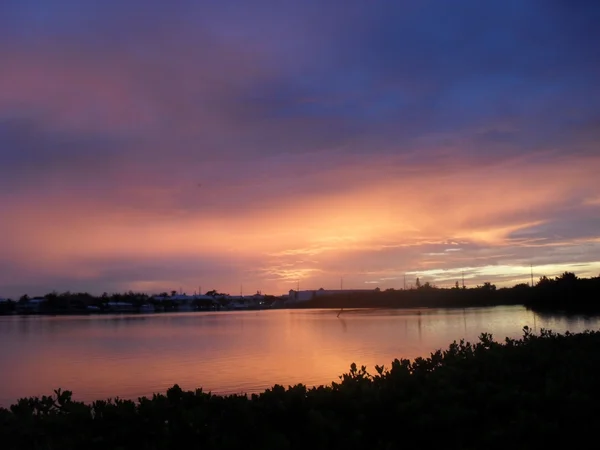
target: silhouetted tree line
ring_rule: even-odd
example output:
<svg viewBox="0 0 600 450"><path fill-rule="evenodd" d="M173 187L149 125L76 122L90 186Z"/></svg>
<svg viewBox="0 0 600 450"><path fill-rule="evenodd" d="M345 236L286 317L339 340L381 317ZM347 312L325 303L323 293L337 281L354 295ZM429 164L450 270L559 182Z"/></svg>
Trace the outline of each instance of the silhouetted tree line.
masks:
<svg viewBox="0 0 600 450"><path fill-rule="evenodd" d="M34 311L38 313L49 313L53 314L70 313L82 313L88 311L88 306L96 307L100 310L106 309L108 304L113 303L130 303L134 308L152 302L152 296L142 293L138 293L131 291L123 293L114 293L112 294L104 293L98 297L86 292L74 292L66 291L61 293L54 291L40 297L32 298L26 294L21 296L17 301L9 300L0 303L0 314L8 314L16 312L19 308L19 305L25 305L34 301L46 300L39 304L39 308Z"/></svg>
<svg viewBox="0 0 600 450"><path fill-rule="evenodd" d="M140 398L136 401L117 399L86 404L72 400L71 392L58 390L50 396L21 399L9 409L0 409L0 441L4 450L52 449L57 450L109 450L161 450L182 448L244 450L365 449L386 450L412 447L475 450L587 448L600 423L598 408L600 397L597 375L600 370L600 332L558 335L548 331L535 335L525 327L523 339L507 339L502 343L495 342L490 334L482 334L478 343L456 342L426 358L394 360L390 367L375 366L375 374L353 364L337 383L308 389L302 384L287 388L277 385L249 398L244 395L218 396L198 390L185 392L176 385L163 394Z"/></svg>
<svg viewBox="0 0 600 450"><path fill-rule="evenodd" d="M600 311L600 276L591 278L578 278L574 273L566 272L559 277L552 279L545 277L541 277L526 304L534 309L541 310L555 311L562 310L569 312L595 312Z"/></svg>
<svg viewBox="0 0 600 450"><path fill-rule="evenodd" d="M416 289L399 290L389 289L384 291L363 293L359 292L350 292L316 297L310 300L292 305L297 308L397 308L424 307L455 307L459 308L470 307L509 305L523 305L538 310L561 310L577 312L600 312L600 277L586 278L579 278L571 272L566 272L553 279L541 277L534 287L524 283L506 288L498 288L493 284L488 282L473 288L463 288L457 284L452 288L438 288L427 282L422 284L417 278Z"/></svg>
<svg viewBox="0 0 600 450"><path fill-rule="evenodd" d="M9 299L6 300L1 302L0 303L0 315L13 313L16 309L16 302L13 301Z"/></svg>
<svg viewBox="0 0 600 450"><path fill-rule="evenodd" d="M400 308L423 307L454 307L458 308L509 305L523 305L539 311L600 312L600 277L578 278L574 273L566 272L556 278L541 277L533 288L527 284L521 283L509 288L498 288L490 282L471 288L460 287L458 283L452 288L439 288L427 282L422 283L417 279L416 288L404 290L389 289L384 291L364 293L350 292L316 297L308 301L291 304L292 308ZM90 305L101 310L107 310L110 303L128 303L137 308L145 304L160 304L162 309L168 310L176 308L175 302L169 300L170 296L176 295L176 291L160 293L156 296L131 291L123 293L104 293L100 296L95 296L86 292L67 292L59 293L54 291L43 296L47 301L40 305L39 313L50 313L54 314L87 312ZM17 302L11 301L0 302L0 314L9 314L16 311L19 303L25 303L32 299L24 294ZM206 293L215 297L223 307L227 301L221 293L213 290ZM278 298L271 296L265 296L266 304L273 304ZM153 297L161 297L162 301L158 302Z"/></svg>
<svg viewBox="0 0 600 450"><path fill-rule="evenodd" d="M11 314L15 312L25 312L44 314L76 314L87 313L91 311L111 311L115 304L130 304L133 311L144 305L151 305L162 311L177 310L177 302L170 298L176 296L178 291L164 292L157 294L148 294L130 291L122 293L104 293L98 297L86 292L74 292L66 291L61 293L54 291L40 297L31 298L26 293L16 301L9 300L0 302L0 314ZM229 301L224 294L212 289L204 295L215 298L218 304L206 299L192 300L200 309L211 309L225 307ZM276 301L277 297L265 295L263 300L265 304L269 305ZM20 306L30 304L35 301L39 302L38 307L26 310Z"/></svg>

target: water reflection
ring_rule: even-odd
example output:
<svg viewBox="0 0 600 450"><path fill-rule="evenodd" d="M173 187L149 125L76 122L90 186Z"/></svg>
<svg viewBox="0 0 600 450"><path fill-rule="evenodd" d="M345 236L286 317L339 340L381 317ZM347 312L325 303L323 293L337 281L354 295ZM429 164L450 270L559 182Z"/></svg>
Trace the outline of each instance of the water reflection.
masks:
<svg viewBox="0 0 600 450"><path fill-rule="evenodd" d="M372 369L375 364L388 365L395 358L411 358L425 356L439 348L446 348L451 341L463 338L474 342L481 332L491 332L498 341L506 336L519 337L525 324L535 329L546 328L561 332L598 328L600 321L593 317L535 314L520 307L489 308L398 310L345 310L340 315L338 310L290 310L247 312L221 312L69 317L0 317L0 370L4 376L0 388L0 404L5 406L23 396L48 394L58 387L73 390L77 399L86 400L118 396L130 398L165 390L176 382L188 390L199 387L219 393L258 392L277 383L287 385L301 382L309 385L329 383L348 370L350 363L364 364Z"/></svg>
<svg viewBox="0 0 600 450"><path fill-rule="evenodd" d="M339 322L341 323L342 327L342 328L345 334L347 331L347 324L345 320L338 315Z"/></svg>

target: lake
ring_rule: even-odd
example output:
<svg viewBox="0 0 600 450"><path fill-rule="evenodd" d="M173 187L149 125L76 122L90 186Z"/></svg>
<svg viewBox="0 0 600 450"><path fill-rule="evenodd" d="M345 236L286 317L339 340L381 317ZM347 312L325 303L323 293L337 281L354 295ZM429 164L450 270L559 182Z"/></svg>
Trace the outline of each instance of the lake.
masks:
<svg viewBox="0 0 600 450"><path fill-rule="evenodd" d="M350 363L365 364L373 373L375 364L389 365L394 358L411 358L427 355L461 337L473 342L481 332L491 332L497 340L522 336L522 327L545 328L560 332L600 328L599 318L548 316L537 315L520 306L485 308L400 310L349 310L337 317L338 310L276 310L232 312L70 316L0 316L0 374L0 405L6 407L21 397L51 394L56 387L73 391L75 399L87 401L111 397L134 398L164 391L176 383L185 389L201 388L216 393L255 393L277 384L287 385L301 383L311 386L330 383L349 370Z"/></svg>

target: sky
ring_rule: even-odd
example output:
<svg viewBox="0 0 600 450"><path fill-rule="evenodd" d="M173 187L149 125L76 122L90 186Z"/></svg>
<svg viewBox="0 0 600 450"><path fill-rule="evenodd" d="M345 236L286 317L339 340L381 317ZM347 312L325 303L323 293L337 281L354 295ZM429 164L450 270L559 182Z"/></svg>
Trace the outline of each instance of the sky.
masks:
<svg viewBox="0 0 600 450"><path fill-rule="evenodd" d="M597 1L531 0L482 1L478 0L277 0L165 1L149 0L2 0L0 10L0 296L40 295L52 290L101 292L217 289L228 293L284 293L291 289L339 288L342 277L344 289L400 288L420 280L449 287L464 274L467 287L489 281L501 286L529 280L532 265L535 278L570 270L583 277L600 274L600 44L600 5Z"/></svg>

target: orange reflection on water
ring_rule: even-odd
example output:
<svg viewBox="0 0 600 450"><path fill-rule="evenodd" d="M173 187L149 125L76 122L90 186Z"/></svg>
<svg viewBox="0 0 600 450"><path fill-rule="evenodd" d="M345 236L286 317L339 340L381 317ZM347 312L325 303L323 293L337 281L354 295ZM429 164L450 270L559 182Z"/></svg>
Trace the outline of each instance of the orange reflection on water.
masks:
<svg viewBox="0 0 600 450"><path fill-rule="evenodd" d="M5 349L0 355L0 369L4 375L0 391L0 405L8 405L19 397L48 394L57 388L73 390L76 398L88 401L117 396L129 398L160 392L177 383L185 389L201 388L218 393L260 392L276 383L286 385L301 383L309 385L326 384L336 380L354 362L367 365L372 371L375 364L389 365L394 358L412 358L426 355L438 348L445 348L452 340L464 337L473 340L483 331L491 332L498 338L521 335L522 326L550 327L558 331L568 329L575 331L600 325L599 320L532 318L533 314L520 307L482 309L402 311L346 311L337 318L337 310L289 310L227 313L191 313L126 316L1 318L0 335Z"/></svg>

